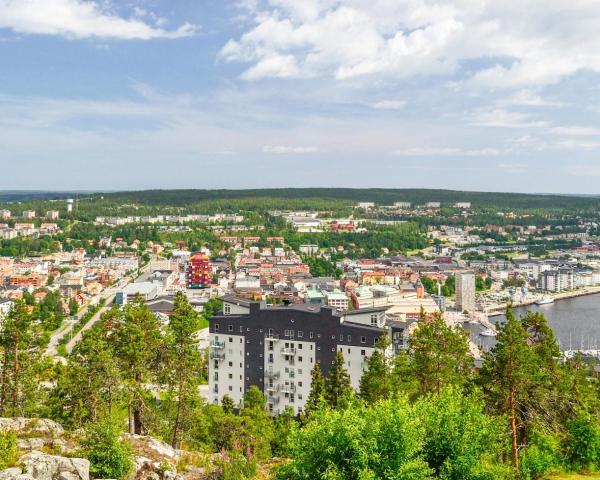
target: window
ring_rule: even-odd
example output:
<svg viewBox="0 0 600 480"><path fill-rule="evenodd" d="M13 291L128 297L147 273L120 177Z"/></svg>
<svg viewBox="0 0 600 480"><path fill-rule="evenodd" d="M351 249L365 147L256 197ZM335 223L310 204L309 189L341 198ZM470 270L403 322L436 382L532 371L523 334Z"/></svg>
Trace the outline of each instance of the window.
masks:
<svg viewBox="0 0 600 480"><path fill-rule="evenodd" d="M243 326L240 326L239 329L240 333L243 333Z"/></svg>
<svg viewBox="0 0 600 480"><path fill-rule="evenodd" d="M340 342L343 342L344 338L343 334L340 334L339 339Z"/></svg>
<svg viewBox="0 0 600 480"><path fill-rule="evenodd" d="M228 388L231 393L233 389L233 388L230 384L230 386Z"/></svg>
<svg viewBox="0 0 600 480"><path fill-rule="evenodd" d="M351 353L351 349L349 347L347 350L348 355L349 354Z"/></svg>
<svg viewBox="0 0 600 480"><path fill-rule="evenodd" d="M230 379L232 379L232 375L230 372L228 375L229 380Z"/></svg>
<svg viewBox="0 0 600 480"><path fill-rule="evenodd" d="M230 367L232 367L232 363L230 360L228 363L229 368Z"/></svg>
<svg viewBox="0 0 600 480"><path fill-rule="evenodd" d="M299 343L298 345L298 349L302 349L303 346L302 343Z"/></svg>
<svg viewBox="0 0 600 480"><path fill-rule="evenodd" d="M268 331L268 336L271 337L273 336L273 332L274 333L272 328L269 328Z"/></svg>
<svg viewBox="0 0 600 480"><path fill-rule="evenodd" d="M241 337L239 340L240 345L241 344L243 343L243 339Z"/></svg>
<svg viewBox="0 0 600 480"><path fill-rule="evenodd" d="M302 362L303 359L302 356L299 356L298 359L299 362Z"/></svg>
<svg viewBox="0 0 600 480"><path fill-rule="evenodd" d="M361 350L361 355L364 356L366 355L366 351L364 350L365 349Z"/></svg>
<svg viewBox="0 0 600 480"><path fill-rule="evenodd" d="M299 374L297 375L302 375L302 369L298 369L297 373ZM299 385L297 386L302 387L302 382L299 382Z"/></svg>
<svg viewBox="0 0 600 480"><path fill-rule="evenodd" d="M309 333L309 338L312 339L314 338L314 334L311 330ZM216 329L218 332L218 325L215 327L217 327Z"/></svg>
<svg viewBox="0 0 600 480"><path fill-rule="evenodd" d="M351 335L347 335L347 342L350 343L351 341Z"/></svg>
<svg viewBox="0 0 600 480"><path fill-rule="evenodd" d="M376 345L378 341L379 338L378 337L374 337L373 341L373 345Z"/></svg>
<svg viewBox="0 0 600 480"><path fill-rule="evenodd" d="M290 337L291 335L291 330L286 329L285 331L284 329L284 336L286 337Z"/></svg>
<svg viewBox="0 0 600 480"><path fill-rule="evenodd" d="M233 343L233 338L231 337L229 337L228 340L229 343Z"/></svg>
<svg viewBox="0 0 600 480"><path fill-rule="evenodd" d="M366 338L365 336L361 336L361 343L366 343Z"/></svg>
<svg viewBox="0 0 600 480"><path fill-rule="evenodd" d="M215 324L215 332L218 332L219 330L219 324Z"/></svg>
<svg viewBox="0 0 600 480"><path fill-rule="evenodd" d="M229 332L233 332L233 325L228 325L228 330Z"/></svg>
<svg viewBox="0 0 600 480"><path fill-rule="evenodd" d="M303 331L298 331L298 338L303 338Z"/></svg>
<svg viewBox="0 0 600 480"><path fill-rule="evenodd" d="M229 314L231 313L231 305L227 303L226 303L222 306L224 307L223 310L224 314L228 315Z"/></svg>
<svg viewBox="0 0 600 480"><path fill-rule="evenodd" d="M378 322L378 315L376 314L372 314L370 318L371 326L377 326Z"/></svg>

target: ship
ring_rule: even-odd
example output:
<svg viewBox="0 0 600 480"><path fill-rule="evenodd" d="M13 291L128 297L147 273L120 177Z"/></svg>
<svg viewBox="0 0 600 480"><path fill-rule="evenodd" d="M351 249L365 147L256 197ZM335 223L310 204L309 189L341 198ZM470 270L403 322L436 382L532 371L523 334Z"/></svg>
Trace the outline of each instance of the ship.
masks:
<svg viewBox="0 0 600 480"><path fill-rule="evenodd" d="M546 296L545 296L535 301L536 305L543 305L550 304L554 302L554 298Z"/></svg>

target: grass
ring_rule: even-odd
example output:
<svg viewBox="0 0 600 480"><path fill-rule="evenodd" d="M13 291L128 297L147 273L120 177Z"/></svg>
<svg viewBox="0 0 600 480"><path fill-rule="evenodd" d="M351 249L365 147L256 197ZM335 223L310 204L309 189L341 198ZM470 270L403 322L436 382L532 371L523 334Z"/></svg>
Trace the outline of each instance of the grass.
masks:
<svg viewBox="0 0 600 480"><path fill-rule="evenodd" d="M569 473L564 473L562 474L558 474L547 477L544 477L544 480L592 480L597 479L595 480L600 480L600 473L586 474L588 475Z"/></svg>

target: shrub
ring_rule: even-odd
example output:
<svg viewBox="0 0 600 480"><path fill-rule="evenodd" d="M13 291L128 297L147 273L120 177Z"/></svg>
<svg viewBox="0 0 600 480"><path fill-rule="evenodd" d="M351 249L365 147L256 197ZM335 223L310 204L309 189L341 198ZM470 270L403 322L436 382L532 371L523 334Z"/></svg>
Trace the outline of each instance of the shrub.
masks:
<svg viewBox="0 0 600 480"><path fill-rule="evenodd" d="M600 427L598 424L598 420L591 415L586 413L581 413L568 423L567 428L567 434L564 447L569 465L575 470L596 470L600 465Z"/></svg>
<svg viewBox="0 0 600 480"><path fill-rule="evenodd" d="M16 436L15 432L9 431L0 432L0 470L2 470L14 466L17 462L19 456L19 452L17 447Z"/></svg>
<svg viewBox="0 0 600 480"><path fill-rule="evenodd" d="M520 452L520 467L522 476L526 480L534 480L561 467L562 460L561 455L560 441L556 436L549 434L545 434L534 430L529 443L526 449Z"/></svg>
<svg viewBox="0 0 600 480"><path fill-rule="evenodd" d="M82 443L83 447L82 455L90 461L90 475L94 478L108 478L122 480L126 479L133 470L134 466L133 455L131 447L119 438L120 430L112 421L106 421L100 423L91 425L85 432L85 436Z"/></svg>
<svg viewBox="0 0 600 480"><path fill-rule="evenodd" d="M257 463L251 455L246 456L237 451L228 452L223 450L216 461L214 466L208 476L208 480L249 480L254 478L257 471Z"/></svg>

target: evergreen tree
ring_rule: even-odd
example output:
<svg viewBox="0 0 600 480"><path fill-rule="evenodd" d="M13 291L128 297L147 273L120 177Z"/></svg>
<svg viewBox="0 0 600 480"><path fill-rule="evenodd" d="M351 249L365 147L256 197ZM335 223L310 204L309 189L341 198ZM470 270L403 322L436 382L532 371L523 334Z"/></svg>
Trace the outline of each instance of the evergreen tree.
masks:
<svg viewBox="0 0 600 480"><path fill-rule="evenodd" d="M129 413L130 433L143 434L145 430L143 423L143 412L147 410L146 392L144 385L155 382L159 375L165 360L164 356L168 351L164 347L158 321L141 298L137 298L134 302L126 305L123 311L118 311L112 321L112 334L113 350L123 376L129 395Z"/></svg>
<svg viewBox="0 0 600 480"><path fill-rule="evenodd" d="M360 397L368 403L373 403L381 399L390 398L393 389L390 362L386 354L386 350L390 343L387 335L382 335L378 341L376 349L368 359L367 364L367 369L363 374L360 380Z"/></svg>
<svg viewBox="0 0 600 480"><path fill-rule="evenodd" d="M447 325L442 315L438 313L427 320L422 319L417 329L412 335L409 342L413 358L412 365L415 377L418 379L421 393L439 393L443 387L450 385L464 385L472 369L473 359L469 351L466 331L453 328Z"/></svg>
<svg viewBox="0 0 600 480"><path fill-rule="evenodd" d="M497 338L497 343L489 354L485 358L481 374L481 379L490 398L499 412L508 415L511 437L511 443L512 457L515 469L519 470L519 446L523 417L523 408L527 391L531 386L536 370L536 363L534 354L528 344L528 335L520 321L516 319L510 307L506 314L506 322L499 327Z"/></svg>
<svg viewBox="0 0 600 480"><path fill-rule="evenodd" d="M244 400L243 405L244 409L265 410L266 403L266 399L264 394L256 385L252 385L244 395Z"/></svg>
<svg viewBox="0 0 600 480"><path fill-rule="evenodd" d="M345 367L345 363L342 351L338 351L335 356L325 387L325 397L330 407L336 409L342 409L347 407L353 395L353 390L351 384L350 377Z"/></svg>
<svg viewBox="0 0 600 480"><path fill-rule="evenodd" d="M323 377L319 362L317 360L311 372L311 389L304 408L304 413L307 418L313 413L321 408L325 405L325 381Z"/></svg>
<svg viewBox="0 0 600 480"><path fill-rule="evenodd" d="M196 347L196 342L194 335L200 328L200 318L182 292L178 292L175 298L173 313L170 317L168 333L171 373L169 377L170 389L174 396L176 403L176 410L171 441L173 448L179 447L181 430L189 424L189 417L193 407L198 401L198 386L200 382L202 365L201 356Z"/></svg>
<svg viewBox="0 0 600 480"><path fill-rule="evenodd" d="M40 346L41 338L39 330L34 324L27 304L21 300L17 300L13 305L0 325L0 416L26 416L32 413L33 406L38 398L40 363L41 355Z"/></svg>
<svg viewBox="0 0 600 480"><path fill-rule="evenodd" d="M232 414L234 411L235 405L233 400L229 395L225 394L222 398L221 405L223 412L227 414Z"/></svg>

